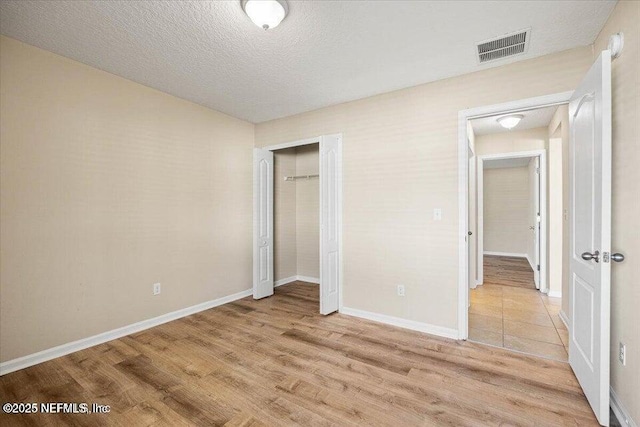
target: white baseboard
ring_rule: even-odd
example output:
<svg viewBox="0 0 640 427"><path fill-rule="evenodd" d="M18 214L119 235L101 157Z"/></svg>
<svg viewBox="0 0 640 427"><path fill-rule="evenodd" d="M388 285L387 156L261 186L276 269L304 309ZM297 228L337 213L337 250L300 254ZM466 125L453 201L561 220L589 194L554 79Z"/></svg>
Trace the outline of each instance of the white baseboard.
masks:
<svg viewBox="0 0 640 427"><path fill-rule="evenodd" d="M568 317L564 311L562 310L559 311L559 316L560 318L563 322L568 331L569 329L570 331L569 325L569 321Z"/></svg>
<svg viewBox="0 0 640 427"><path fill-rule="evenodd" d="M274 286L274 287L278 287L286 284L294 282L297 280L297 276L291 276L289 277L275 281Z"/></svg>
<svg viewBox="0 0 640 427"><path fill-rule="evenodd" d="M491 251L484 251L483 253L484 255L495 256L513 257L524 258L528 258L527 254L521 253L519 253L499 252Z"/></svg>
<svg viewBox="0 0 640 427"><path fill-rule="evenodd" d="M35 353L4 362L0 363L0 376L75 352L160 325L193 314L243 298L253 294L253 290L249 289L234 294L168 313L160 316L145 320L96 335L61 345Z"/></svg>
<svg viewBox="0 0 640 427"><path fill-rule="evenodd" d="M347 307L342 307L339 313L369 320L412 330L426 333L442 337L454 339L458 340L458 330L429 324L376 313Z"/></svg>
<svg viewBox="0 0 640 427"><path fill-rule="evenodd" d="M561 291L553 291L549 290L550 291L546 294L550 297L559 298L563 297Z"/></svg>
<svg viewBox="0 0 640 427"><path fill-rule="evenodd" d="M282 279L279 280L274 283L274 287L282 286L283 285L297 281L301 281L315 284L319 284L321 279L308 276L304 276L296 275L297 276L292 276Z"/></svg>
<svg viewBox="0 0 640 427"><path fill-rule="evenodd" d="M630 416L628 411L622 403L613 389L614 388L610 388L610 406L622 426L631 427L638 427L634 420Z"/></svg>
<svg viewBox="0 0 640 427"><path fill-rule="evenodd" d="M536 268L533 262L529 256L528 254L524 256L527 260L531 268L534 272L535 274Z"/></svg>

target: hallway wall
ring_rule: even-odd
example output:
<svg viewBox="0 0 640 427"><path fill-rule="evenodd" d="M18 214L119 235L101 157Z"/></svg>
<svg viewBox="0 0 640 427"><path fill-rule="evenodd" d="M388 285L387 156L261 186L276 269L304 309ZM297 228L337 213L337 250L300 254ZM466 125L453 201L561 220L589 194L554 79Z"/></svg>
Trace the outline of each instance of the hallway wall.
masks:
<svg viewBox="0 0 640 427"><path fill-rule="evenodd" d="M496 252L520 255L528 254L530 237L529 220L530 191L529 186L529 172L527 167L512 167L508 168L484 169L483 200L484 222L483 234L484 252Z"/></svg>

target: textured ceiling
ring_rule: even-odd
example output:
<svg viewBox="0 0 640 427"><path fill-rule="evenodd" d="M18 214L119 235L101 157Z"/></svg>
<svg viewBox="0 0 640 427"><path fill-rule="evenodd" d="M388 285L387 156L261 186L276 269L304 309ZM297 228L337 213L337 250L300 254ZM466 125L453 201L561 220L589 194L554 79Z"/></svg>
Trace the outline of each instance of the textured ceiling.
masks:
<svg viewBox="0 0 640 427"><path fill-rule="evenodd" d="M288 1L290 13L278 27L266 32L254 25L242 11L240 1L16 1L2 0L0 4L0 29L3 34L160 90L252 122L260 122L482 69L593 43L616 1L448 1ZM479 66L474 55L476 42L528 27L532 28L530 49L526 55Z"/></svg>
<svg viewBox="0 0 640 427"><path fill-rule="evenodd" d="M498 118L504 116L505 114L470 120L474 133L477 136L514 131L518 131L538 128L543 127L547 127L550 123L558 107L559 106L553 106L516 113L524 116L517 126L511 130L502 127L497 121Z"/></svg>

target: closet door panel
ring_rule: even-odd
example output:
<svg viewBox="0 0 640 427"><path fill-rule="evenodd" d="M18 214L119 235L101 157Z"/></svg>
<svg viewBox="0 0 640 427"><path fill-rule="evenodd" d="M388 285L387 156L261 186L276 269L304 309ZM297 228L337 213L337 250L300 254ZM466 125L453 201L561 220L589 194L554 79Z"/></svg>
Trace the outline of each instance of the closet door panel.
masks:
<svg viewBox="0 0 640 427"><path fill-rule="evenodd" d="M337 311L339 307L340 259L341 255L340 238L342 193L341 188L341 135L336 135L322 136L320 147L320 223L321 227L320 252L320 314L327 314Z"/></svg>
<svg viewBox="0 0 640 427"><path fill-rule="evenodd" d="M274 202L273 169L274 165L273 152L256 148L254 152L254 180L253 184L254 204L253 251L253 298L258 299L273 295L274 289L273 227L273 206Z"/></svg>

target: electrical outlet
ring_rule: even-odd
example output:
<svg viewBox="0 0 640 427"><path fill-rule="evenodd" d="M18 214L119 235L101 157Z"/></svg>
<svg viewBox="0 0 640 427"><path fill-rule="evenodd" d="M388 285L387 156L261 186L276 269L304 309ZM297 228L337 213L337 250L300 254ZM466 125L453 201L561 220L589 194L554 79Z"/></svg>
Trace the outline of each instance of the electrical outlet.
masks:
<svg viewBox="0 0 640 427"><path fill-rule="evenodd" d="M161 285L160 283L156 283L154 284L153 285L153 295L159 295L161 292Z"/></svg>
<svg viewBox="0 0 640 427"><path fill-rule="evenodd" d="M620 363L624 366L626 365L626 346L624 343L620 342L619 345L619 359Z"/></svg>
<svg viewBox="0 0 640 427"><path fill-rule="evenodd" d="M397 295L403 297L405 296L405 289L404 285L398 285L397 288Z"/></svg>
<svg viewBox="0 0 640 427"><path fill-rule="evenodd" d="M442 209L438 208L435 208L433 214L433 219L437 221L443 220L442 219Z"/></svg>

